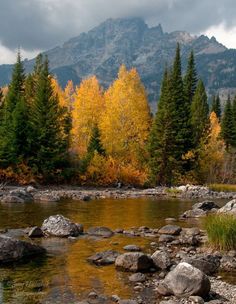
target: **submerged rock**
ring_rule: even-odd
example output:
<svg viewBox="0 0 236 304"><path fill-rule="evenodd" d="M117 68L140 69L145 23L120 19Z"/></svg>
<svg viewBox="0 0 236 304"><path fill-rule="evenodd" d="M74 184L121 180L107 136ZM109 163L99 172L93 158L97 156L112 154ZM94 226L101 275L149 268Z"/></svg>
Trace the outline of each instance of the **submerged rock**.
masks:
<svg viewBox="0 0 236 304"><path fill-rule="evenodd" d="M205 297L209 294L211 286L209 278L200 270L187 263L179 263L175 269L168 273L168 274L164 280L164 285L167 286L169 292L174 295L180 297L185 297L194 295L195 296Z"/></svg>
<svg viewBox="0 0 236 304"><path fill-rule="evenodd" d="M112 264L114 264L116 259L120 254L119 252L112 250L108 250L103 252L97 253L87 259L90 262L95 264L96 265L100 266L104 266Z"/></svg>
<svg viewBox="0 0 236 304"><path fill-rule="evenodd" d="M29 257L40 255L41 255L47 252L46 251L43 247L23 241L19 240L9 237L4 236L0 236L0 264L2 263L6 263L18 261L24 258Z"/></svg>
<svg viewBox="0 0 236 304"><path fill-rule="evenodd" d="M75 237L83 233L83 226L72 222L67 218L61 215L55 215L51 216L43 222L41 229L42 229L43 233L48 235L60 237L66 237L71 236Z"/></svg>
<svg viewBox="0 0 236 304"><path fill-rule="evenodd" d="M153 264L151 259L146 255L143 253L138 252L136 253L126 253L119 256L117 258L115 262L115 264L117 268L125 271L138 272L147 271L151 268Z"/></svg>
<svg viewBox="0 0 236 304"><path fill-rule="evenodd" d="M114 232L108 228L106 227L92 227L88 229L87 232L88 235L99 237L106 238L112 237L114 234Z"/></svg>

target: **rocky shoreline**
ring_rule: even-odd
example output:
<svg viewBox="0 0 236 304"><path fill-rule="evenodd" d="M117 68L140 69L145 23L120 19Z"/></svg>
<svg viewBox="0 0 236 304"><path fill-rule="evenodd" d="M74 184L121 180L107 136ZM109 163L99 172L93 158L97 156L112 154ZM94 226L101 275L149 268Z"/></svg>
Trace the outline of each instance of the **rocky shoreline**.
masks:
<svg viewBox="0 0 236 304"><path fill-rule="evenodd" d="M30 201L37 201L54 202L67 199L85 201L108 198L121 199L147 197L156 197L188 199L236 199L236 192L218 192L210 190L208 187L202 186L194 186L189 185L170 188L164 187L160 187L145 189L130 188L128 187L121 188L89 189L81 187L58 186L43 188L45 187L36 188L32 186L22 187L2 187L0 190L0 201L6 203L18 203Z"/></svg>

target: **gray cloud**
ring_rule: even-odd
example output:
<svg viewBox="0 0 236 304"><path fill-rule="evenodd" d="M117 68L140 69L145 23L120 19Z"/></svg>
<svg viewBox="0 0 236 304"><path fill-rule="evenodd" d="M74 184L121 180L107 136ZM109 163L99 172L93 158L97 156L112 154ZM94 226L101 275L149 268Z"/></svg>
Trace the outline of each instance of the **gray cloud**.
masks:
<svg viewBox="0 0 236 304"><path fill-rule="evenodd" d="M216 0L204 0L200 1L192 0L0 0L0 40L3 45L10 49L15 49L18 45L29 51L36 49L46 49L55 46L80 33L88 30L108 18L136 16L142 17L150 24L162 23L165 31L180 30L186 30L192 33L197 33L202 32L211 26L217 25L224 23L226 27L230 28L236 25L235 11L236 5L234 0L226 0L216 3Z"/></svg>

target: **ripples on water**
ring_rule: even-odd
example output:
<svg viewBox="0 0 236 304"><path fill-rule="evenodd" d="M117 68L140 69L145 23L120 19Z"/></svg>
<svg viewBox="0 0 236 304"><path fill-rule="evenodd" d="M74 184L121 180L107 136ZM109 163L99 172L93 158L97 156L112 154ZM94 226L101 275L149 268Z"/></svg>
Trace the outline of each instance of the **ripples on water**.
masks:
<svg viewBox="0 0 236 304"><path fill-rule="evenodd" d="M70 304L74 303L89 291L94 291L108 295L116 294L123 298L131 296L132 289L127 280L127 274L115 270L114 266L99 267L93 266L86 262L87 258L97 252L112 249L123 252L122 248L128 244L135 244L141 246L145 252L149 252L151 239L125 237L121 235L116 235L110 239L94 240L82 237L78 240L73 240L54 238L43 239L38 241L48 250L48 257L41 259L35 259L26 264L0 268L0 304L36 304L43 303L47 304L66 303ZM192 202L188 201L170 200L144 198L138 199L113 200L108 199L86 202L65 201L58 203L37 203L0 205L0 228L23 228L42 224L43 220L51 215L61 214L69 218L73 221L84 225L85 229L92 226L106 226L112 229L121 228L127 229L134 227L147 226L153 228L158 228L165 224L165 217L177 217L186 210L191 208Z"/></svg>

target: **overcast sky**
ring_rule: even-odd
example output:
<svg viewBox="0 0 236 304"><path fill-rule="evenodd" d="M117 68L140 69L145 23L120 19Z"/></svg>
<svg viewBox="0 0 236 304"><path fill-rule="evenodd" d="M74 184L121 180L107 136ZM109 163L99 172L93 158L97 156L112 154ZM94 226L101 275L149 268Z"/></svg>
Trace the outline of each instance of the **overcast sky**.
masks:
<svg viewBox="0 0 236 304"><path fill-rule="evenodd" d="M9 63L14 62L16 50L19 45L22 49L23 57L31 58L41 50L45 50L60 44L84 31L86 31L92 28L108 18L126 17L133 16L143 17L146 22L150 25L162 24L164 31L185 30L193 34L205 34L210 37L215 36L217 40L230 48L236 48L236 4L235 0L225 0L223 1L209 0L100 0L0 0L0 63Z"/></svg>

